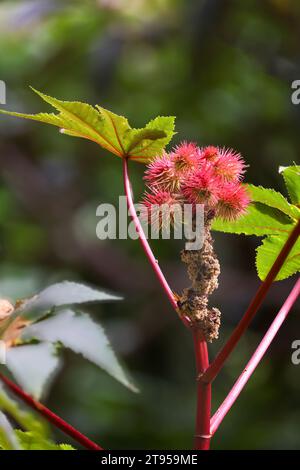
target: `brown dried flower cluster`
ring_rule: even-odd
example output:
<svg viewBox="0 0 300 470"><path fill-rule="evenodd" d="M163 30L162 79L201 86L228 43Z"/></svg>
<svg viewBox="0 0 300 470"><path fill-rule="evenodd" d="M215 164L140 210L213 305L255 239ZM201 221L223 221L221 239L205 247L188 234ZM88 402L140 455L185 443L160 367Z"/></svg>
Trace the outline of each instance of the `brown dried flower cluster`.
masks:
<svg viewBox="0 0 300 470"><path fill-rule="evenodd" d="M220 273L220 267L219 262L213 248L213 242L210 231L210 224L206 224L204 243L200 250L182 250L181 255L181 259L187 266L187 271L192 284L189 288L185 288L178 304L179 306L180 314L190 319L193 326L201 329L207 341L211 342L213 339L217 339L220 325L220 319L221 313L216 307L212 308L208 307L208 298L218 286L218 277Z"/></svg>

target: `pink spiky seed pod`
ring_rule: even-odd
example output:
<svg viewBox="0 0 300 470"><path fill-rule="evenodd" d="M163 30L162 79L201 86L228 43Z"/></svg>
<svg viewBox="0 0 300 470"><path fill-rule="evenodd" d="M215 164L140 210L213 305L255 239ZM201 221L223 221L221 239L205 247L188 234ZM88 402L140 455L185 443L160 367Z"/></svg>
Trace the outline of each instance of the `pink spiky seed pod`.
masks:
<svg viewBox="0 0 300 470"><path fill-rule="evenodd" d="M185 199L188 203L195 204L204 204L208 208L213 208L216 204L218 200L218 195L219 179L215 175L213 170L210 164L207 163L194 170L189 173L186 177L182 185L182 193Z"/></svg>
<svg viewBox="0 0 300 470"><path fill-rule="evenodd" d="M250 198L244 186L239 183L233 182L223 182L223 184L219 186L218 201L216 208L216 214L224 220L231 221L235 220L246 213L246 210L250 202Z"/></svg>
<svg viewBox="0 0 300 470"><path fill-rule="evenodd" d="M169 191L154 188L149 192L145 193L143 200L144 210L142 214L143 219L159 230L165 227L174 226L182 222L182 201L180 196Z"/></svg>
<svg viewBox="0 0 300 470"><path fill-rule="evenodd" d="M199 163L200 157L200 149L196 144L192 142L187 142L185 141L180 144L176 146L173 150L170 155L172 161L174 165L175 170L178 175L181 176L194 167Z"/></svg>
<svg viewBox="0 0 300 470"><path fill-rule="evenodd" d="M219 156L219 148L214 146L208 146L201 149L200 150L200 155L201 159L208 160L206 161L212 162L216 160Z"/></svg>
<svg viewBox="0 0 300 470"><path fill-rule="evenodd" d="M175 171L174 165L169 155L165 151L162 156L156 158L149 164L147 169L145 172L144 179L150 188L155 188L168 191L177 189L179 183Z"/></svg>
<svg viewBox="0 0 300 470"><path fill-rule="evenodd" d="M241 180L245 172L246 166L244 161L240 154L231 149L221 148L219 151L218 155L214 161L213 164L216 175L220 176L222 178L227 181L237 181Z"/></svg>

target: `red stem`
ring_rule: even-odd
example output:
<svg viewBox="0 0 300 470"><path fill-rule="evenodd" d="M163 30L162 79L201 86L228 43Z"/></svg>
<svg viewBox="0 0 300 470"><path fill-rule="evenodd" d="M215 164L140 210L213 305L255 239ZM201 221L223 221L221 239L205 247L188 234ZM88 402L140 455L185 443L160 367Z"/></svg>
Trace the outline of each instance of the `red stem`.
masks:
<svg viewBox="0 0 300 470"><path fill-rule="evenodd" d="M262 359L273 340L289 313L300 293L300 278L299 278L276 317L251 358L230 392L211 420L211 434L213 435L216 431L226 415L233 405L246 384Z"/></svg>
<svg viewBox="0 0 300 470"><path fill-rule="evenodd" d="M195 329L193 334L195 351L197 378L197 401L196 424L196 429L194 443L194 449L199 450L209 450L211 437L210 432L211 395L211 384L202 382L198 380L198 376L204 372L209 365L209 361L207 343L202 333L199 329Z"/></svg>
<svg viewBox="0 0 300 470"><path fill-rule="evenodd" d="M239 323L228 341L202 376L201 380L205 382L212 382L215 378L223 366L225 362L235 347L241 337L246 330L252 320L265 297L272 283L275 279L292 248L296 242L300 234L300 220L290 234L286 242L269 272L265 280L260 286L256 294L250 304L245 314Z"/></svg>
<svg viewBox="0 0 300 470"><path fill-rule="evenodd" d="M148 242L135 210L132 195L128 171L128 161L124 158L123 165L124 187L130 214L134 222L143 249L162 287L170 301L173 308L177 311L177 304L173 294L161 270ZM198 381L197 386L197 407L196 424L195 449L200 450L204 450L209 449L210 441L210 421L211 399L211 385L202 383ZM209 365L207 344L200 330L194 330L194 339L197 377L205 371ZM187 319L181 318L185 326L190 326Z"/></svg>
<svg viewBox="0 0 300 470"><path fill-rule="evenodd" d="M76 441L86 448L90 450L102 450L104 449L92 441L50 410L42 404L35 400L28 394L20 388L13 382L6 377L0 373L0 380L17 396L24 402L43 416L47 420L63 431L63 432L71 437Z"/></svg>
<svg viewBox="0 0 300 470"><path fill-rule="evenodd" d="M133 200L132 195L131 187L128 170L128 162L126 158L123 159L123 175L124 187L129 211L139 237L140 242L145 253L158 279L159 283L166 294L172 306L178 314L178 309L176 300L172 291L164 275L159 266L158 261L155 257L148 242L145 234L138 217L135 209ZM185 326L189 326L188 320L184 318L181 318Z"/></svg>

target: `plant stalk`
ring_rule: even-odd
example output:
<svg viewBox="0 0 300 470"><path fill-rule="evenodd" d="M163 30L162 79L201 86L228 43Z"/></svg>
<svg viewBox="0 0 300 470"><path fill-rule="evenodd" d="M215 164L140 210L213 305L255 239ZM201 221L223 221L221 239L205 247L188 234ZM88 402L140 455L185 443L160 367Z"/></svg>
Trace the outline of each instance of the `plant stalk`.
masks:
<svg viewBox="0 0 300 470"><path fill-rule="evenodd" d="M162 272L147 240L135 210L132 195L128 171L128 163L127 159L123 159L123 172L125 192L130 213L136 228L143 249L155 273L173 308L178 314L178 306L172 291L169 286ZM208 450L210 443L210 422L211 400L211 385L202 383L197 381L197 403L196 426L196 430L194 447L198 450ZM197 376L205 371L209 365L207 343L202 333L199 329L195 328L193 332ZM189 321L184 316L180 316L185 326L190 326Z"/></svg>
<svg viewBox="0 0 300 470"><path fill-rule="evenodd" d="M209 361L207 343L200 329L195 328L193 333L195 353L197 377L197 400L196 425L194 443L194 450L209 450L211 437L210 428L211 398L211 384L202 382L198 380L198 376L204 372L209 365Z"/></svg>
<svg viewBox="0 0 300 470"><path fill-rule="evenodd" d="M104 449L92 441L72 426L65 421L42 404L34 399L20 388L17 385L2 374L0 374L0 380L19 398L33 409L39 413L48 421L53 424L58 428L71 437L87 449L97 451L103 450Z"/></svg>
<svg viewBox="0 0 300 470"><path fill-rule="evenodd" d="M227 397L211 419L211 434L213 435L235 402L263 357L289 313L297 299L300 293L300 279L299 277L296 283L274 320L248 363L242 373L237 380Z"/></svg>
<svg viewBox="0 0 300 470"><path fill-rule="evenodd" d="M153 253L148 242L136 212L134 205L128 171L128 160L125 158L123 158L123 175L124 187L128 205L129 211L139 237L140 242L145 253L156 275L161 286L165 292L173 308L177 311L177 303L174 296L172 291L166 279L159 266L158 262Z"/></svg>
<svg viewBox="0 0 300 470"><path fill-rule="evenodd" d="M158 263L158 261L155 257L148 242L145 234L138 217L135 209L133 200L131 187L128 170L128 160L125 158L123 158L123 177L125 193L130 214L135 226L137 232L139 236L139 240L145 253L148 260L153 269L162 288L166 294L172 306L175 310L178 314L178 309L177 302L173 293ZM190 326L188 320L181 316L181 319L186 326Z"/></svg>

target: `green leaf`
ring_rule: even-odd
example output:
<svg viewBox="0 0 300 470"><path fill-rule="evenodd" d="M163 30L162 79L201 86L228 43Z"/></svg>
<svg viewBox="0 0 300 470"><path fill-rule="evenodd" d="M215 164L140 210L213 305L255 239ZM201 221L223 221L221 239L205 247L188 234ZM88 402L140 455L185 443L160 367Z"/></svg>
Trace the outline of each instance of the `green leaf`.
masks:
<svg viewBox="0 0 300 470"><path fill-rule="evenodd" d="M300 219L300 210L295 206L289 203L286 199L281 193L271 189L264 188L264 187L247 184L246 187L250 194L252 201L261 203L266 205L277 209L281 211L292 218Z"/></svg>
<svg viewBox="0 0 300 470"><path fill-rule="evenodd" d="M174 134L175 121L175 117L165 117L159 116L148 123L144 129L133 129L130 133L129 140L128 153L131 159L133 160L147 163L156 156L161 154L164 148L171 140Z"/></svg>
<svg viewBox="0 0 300 470"><path fill-rule="evenodd" d="M293 204L298 205L300 205L300 166L294 165L293 166L285 167L281 167L280 166L279 171L283 176L290 198Z"/></svg>
<svg viewBox="0 0 300 470"><path fill-rule="evenodd" d="M8 414L16 422L25 430L32 431L45 437L48 436L49 428L48 423L42 420L36 418L34 414L26 410L26 411L21 408L18 402L12 399L3 389L0 384L0 408Z"/></svg>
<svg viewBox="0 0 300 470"><path fill-rule="evenodd" d="M264 239L261 245L257 248L256 265L258 274L261 280L265 279L287 239L288 235L278 235L276 236L269 236ZM282 280L300 271L300 240L299 238L291 250L285 262L275 280Z"/></svg>
<svg viewBox="0 0 300 470"><path fill-rule="evenodd" d="M15 432L22 447L22 450L62 450L76 450L72 446L65 444L56 444L50 440L43 437L32 432L24 432L20 430L16 430Z"/></svg>
<svg viewBox="0 0 300 470"><path fill-rule="evenodd" d="M249 205L247 214L235 221L224 221L218 218L215 219L212 226L213 230L229 233L252 235L261 236L271 234L287 234L292 230L294 225L289 217L278 210L258 202L254 202Z"/></svg>
<svg viewBox="0 0 300 470"><path fill-rule="evenodd" d="M54 346L48 343L41 343L39 344L17 346L8 349L6 359L6 365L18 382L26 392L38 399L40 398L46 386L50 384L51 379L53 379L54 375L59 369L60 361L56 353Z"/></svg>
<svg viewBox="0 0 300 470"><path fill-rule="evenodd" d="M103 108L96 109L90 105L85 103L77 102L62 101L44 94L34 89L33 89L41 98L55 108L60 113L60 117L66 124L64 131L70 130L71 134L80 137L87 138L97 143L102 147L118 156L121 156L125 153L122 147L121 136L129 132L130 127L126 118L111 113Z"/></svg>
<svg viewBox="0 0 300 470"><path fill-rule="evenodd" d="M16 438L15 433L11 425L4 414L0 411L0 446L5 450L19 450L20 448L18 441Z"/></svg>
<svg viewBox="0 0 300 470"><path fill-rule="evenodd" d="M52 317L29 326L24 330L23 339L29 339L36 338L42 341L53 342L60 342L66 347L77 353L81 354L87 359L103 369L124 385L132 390L136 391L136 389L128 379L117 359L111 347L103 329L100 325L95 323L87 314L76 314L70 310L63 310Z"/></svg>
<svg viewBox="0 0 300 470"><path fill-rule="evenodd" d="M164 148L170 141L174 134L174 117L159 117L149 122L143 129L135 129L130 126L126 118L113 113L100 106L93 107L87 103L64 101L51 97L33 89L43 100L55 108L59 114L48 113L30 114L11 112L0 110L1 113L17 117L38 121L56 126L60 128L62 133L72 136L91 140L110 152L122 158L125 157L140 162L146 162L161 154Z"/></svg>
<svg viewBox="0 0 300 470"><path fill-rule="evenodd" d="M65 450L63 451L75 450L74 447L70 446L72 445L61 443L63 444L59 444L57 445L58 449L56 450Z"/></svg>

